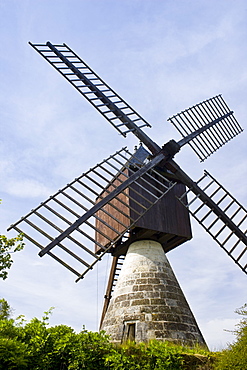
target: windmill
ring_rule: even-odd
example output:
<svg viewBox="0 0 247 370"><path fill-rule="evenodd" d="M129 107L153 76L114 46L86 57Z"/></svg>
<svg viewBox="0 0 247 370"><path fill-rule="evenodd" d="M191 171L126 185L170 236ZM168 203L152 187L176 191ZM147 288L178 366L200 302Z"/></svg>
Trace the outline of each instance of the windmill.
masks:
<svg viewBox="0 0 247 370"><path fill-rule="evenodd" d="M24 233L25 237L39 248L41 257L48 254L77 276L76 283L99 262L106 253L111 253L113 257L100 326L110 334L115 342L131 339L138 341L146 341L153 338L190 343L194 342L205 343L194 317L166 257L166 253L192 238L189 214L193 216L239 267L246 273L247 267L246 251L247 247L246 225L247 211L215 178L206 171L198 181L193 181L178 165L173 158L185 144L189 144L202 161L242 131L236 119L221 95L215 96L177 114L168 119L176 128L182 136L180 141L171 140L161 146L152 140L142 129L151 125L134 110L93 71L86 63L65 44L57 45L48 42L44 44L29 44L43 57L82 95L104 116L117 131L125 137L132 132L141 142L141 146L132 153L125 147L110 156L71 182L14 224L8 228Z"/></svg>

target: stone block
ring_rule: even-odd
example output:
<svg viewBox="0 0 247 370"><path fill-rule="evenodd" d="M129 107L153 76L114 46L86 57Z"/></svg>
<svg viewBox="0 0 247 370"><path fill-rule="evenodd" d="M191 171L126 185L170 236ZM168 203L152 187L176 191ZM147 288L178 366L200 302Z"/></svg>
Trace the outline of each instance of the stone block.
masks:
<svg viewBox="0 0 247 370"><path fill-rule="evenodd" d="M133 292L128 294L128 298L129 300L134 299L141 299L146 297L146 292L144 291L136 291L138 292Z"/></svg>
<svg viewBox="0 0 247 370"><path fill-rule="evenodd" d="M154 286L150 284L146 284L144 285L139 285L139 291L152 291L154 290Z"/></svg>
<svg viewBox="0 0 247 370"><path fill-rule="evenodd" d="M147 292L142 293L146 296L148 295L149 298L161 298L161 292L156 290L150 292L149 291L147 295Z"/></svg>
<svg viewBox="0 0 247 370"><path fill-rule="evenodd" d="M164 305L164 299L158 298L155 298L151 299L151 305Z"/></svg>
<svg viewBox="0 0 247 370"><path fill-rule="evenodd" d="M142 272L141 275L142 278L147 277L147 278L151 278L155 276L155 273L151 272Z"/></svg>
<svg viewBox="0 0 247 370"><path fill-rule="evenodd" d="M115 305L118 301L119 302L125 301L129 299L129 295L128 294L124 294L122 295L118 295L115 299Z"/></svg>
<svg viewBox="0 0 247 370"><path fill-rule="evenodd" d="M167 319L168 314L164 313L163 313L157 312L159 313L152 313L152 320L155 321L161 321L165 322L168 321L168 317Z"/></svg>
<svg viewBox="0 0 247 370"><path fill-rule="evenodd" d="M126 300L122 302L121 303L121 308L125 307L129 307L131 302L130 300Z"/></svg>
<svg viewBox="0 0 247 370"><path fill-rule="evenodd" d="M147 283L149 284L153 284L158 285L162 282L160 280L162 279L156 278L148 278L147 281L148 279Z"/></svg>
<svg viewBox="0 0 247 370"><path fill-rule="evenodd" d="M136 278L135 284L147 284L147 281L149 281L145 278L138 278L137 280Z"/></svg>
<svg viewBox="0 0 247 370"><path fill-rule="evenodd" d="M131 302L131 306L139 306L148 305L150 304L150 300L148 299L135 299L137 300L132 300Z"/></svg>
<svg viewBox="0 0 247 370"><path fill-rule="evenodd" d="M158 283L159 284L155 284L155 290L164 291L165 291L165 287L164 284Z"/></svg>

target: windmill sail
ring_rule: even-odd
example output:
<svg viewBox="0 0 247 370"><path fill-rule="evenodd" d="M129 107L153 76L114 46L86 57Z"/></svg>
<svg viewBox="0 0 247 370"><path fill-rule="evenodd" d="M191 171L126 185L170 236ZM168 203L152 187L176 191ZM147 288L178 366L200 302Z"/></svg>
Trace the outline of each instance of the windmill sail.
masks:
<svg viewBox="0 0 247 370"><path fill-rule="evenodd" d="M181 135L185 138L193 134L198 132L189 143L192 148L199 157L201 161L203 161L223 145L235 136L242 132L243 130L240 126L221 95L219 95L204 101L167 119L174 125ZM205 131L203 130L204 126L208 127ZM209 127L211 123L215 123L213 126Z"/></svg>
<svg viewBox="0 0 247 370"><path fill-rule="evenodd" d="M123 148L94 167L79 177L45 201L20 220L10 227L20 232L24 233L25 237L41 249L42 254L47 253L57 260L78 276L78 280L119 240L132 228L136 221L140 218L176 184L168 180L153 168L161 159L157 157L143 166L142 162L125 148ZM85 270L81 273L77 270L83 265ZM44 247L49 243L55 243L51 248ZM94 251L95 244L100 255ZM66 236L62 238L59 237L66 232ZM50 250L57 244L55 251ZM133 192L139 196L132 197ZM95 234L101 236L95 239ZM85 221L80 222L83 216ZM105 201L108 195L109 200Z"/></svg>
<svg viewBox="0 0 247 370"><path fill-rule="evenodd" d="M236 201L233 197L229 205L221 209L221 201L214 201L214 194L206 194L207 186L203 189L189 178L172 159L182 146L189 143L202 161L243 130L220 95L202 102L168 119L170 120L184 137L178 142L171 140L161 147L142 131L142 127L150 127L149 123L145 120L133 109L92 70L86 63L65 44L54 45L49 42L45 44L33 44L29 42L31 46L43 57L66 79L124 136L130 131L144 143L152 154L152 159L146 164L138 156L132 154L125 148L104 160L56 193L9 228L21 232L33 243L41 249L38 255L42 256L47 253L77 275L77 281L84 276L105 253L113 250L116 252L122 239L135 227L140 230L132 233L139 238L138 231L143 236L150 232L158 232L163 242L167 244L168 251L191 237L188 213L179 205L178 218L176 212L177 208L174 202L167 202L166 209L172 209L175 216L174 229L168 231L166 222L159 228L153 226L154 217L147 212L153 207L154 213L158 207L165 214L162 204L167 198L176 200L171 190L169 197L162 199L177 183L177 192L173 191L187 209L187 194L195 194L195 198L189 205L201 202L196 210L189 209L191 213L246 273L247 264L244 259L247 246L246 228L242 230L246 217L246 212L241 205L231 216L226 213ZM200 218L199 213L207 207L209 211ZM236 242L228 248L228 241L237 238ZM210 225L206 224L214 214L215 218ZM226 230L230 230L225 239L221 240ZM212 182L218 184L219 190L223 188L212 177ZM189 190L182 197L186 185ZM241 220L236 220L239 214L243 214ZM78 271L83 264L84 269L82 273ZM222 198L232 197L224 190L227 195ZM164 218L171 223L170 216ZM216 225L222 226L214 232ZM181 229L187 222L187 228ZM148 225L144 222L145 217Z"/></svg>
<svg viewBox="0 0 247 370"><path fill-rule="evenodd" d="M153 153L159 151L159 146L152 141L141 129L143 127L151 127L151 125L140 115L124 100L113 90L76 54L65 44L54 45L49 42L45 44L32 44L30 41L29 44L53 66L66 79L75 87L77 91L85 97L124 137L129 132L133 132L140 140L148 142L149 148Z"/></svg>
<svg viewBox="0 0 247 370"><path fill-rule="evenodd" d="M200 194L195 195L194 189L190 189L179 198L182 204L188 209L191 214L203 227L245 273L247 273L247 221L247 210L211 175L206 170L204 174L197 182L197 184L210 199L211 203L207 202L205 199L201 199ZM217 211L218 207L222 211L222 215ZM188 197L188 203L183 201Z"/></svg>

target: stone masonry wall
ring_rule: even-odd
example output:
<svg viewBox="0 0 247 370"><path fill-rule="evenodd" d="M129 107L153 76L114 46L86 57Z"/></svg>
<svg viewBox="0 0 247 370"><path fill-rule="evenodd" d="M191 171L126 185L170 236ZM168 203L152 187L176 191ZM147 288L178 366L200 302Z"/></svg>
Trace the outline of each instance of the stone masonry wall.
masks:
<svg viewBox="0 0 247 370"><path fill-rule="evenodd" d="M161 246L160 243L149 240L142 240L131 244L127 254L109 306L102 327L111 337L112 341L118 343L128 339L128 328L134 324L134 338L136 342L146 342L151 339L168 340L189 344L197 342L203 345L206 345L198 326L183 293Z"/></svg>

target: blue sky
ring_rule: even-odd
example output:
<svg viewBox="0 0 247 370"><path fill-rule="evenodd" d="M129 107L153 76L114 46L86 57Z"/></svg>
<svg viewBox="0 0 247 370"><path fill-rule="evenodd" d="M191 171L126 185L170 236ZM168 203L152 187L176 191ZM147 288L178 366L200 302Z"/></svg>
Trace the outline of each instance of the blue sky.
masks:
<svg viewBox="0 0 247 370"><path fill-rule="evenodd" d="M42 201L86 170L127 144L130 150L139 142L133 137L123 138L44 60L28 45L28 41L35 43L66 43L83 59L116 91L154 127L145 131L160 145L172 138L179 139L179 135L167 120L170 116L203 100L221 93L245 131L210 157L205 163L200 164L194 153L187 146L176 157L177 162L195 181L201 176L205 168L214 176L246 207L247 203L246 180L247 176L246 117L247 73L246 69L247 47L247 3L243 0L196 1L126 0L52 0L0 0L1 69L0 114L0 196L2 200L0 216L0 232L5 233L8 226L27 213ZM25 251L16 255L8 280L1 282L1 294L15 309L15 314L25 314L28 320L35 316L40 317L51 305L56 307L50 324L67 324L79 331L84 324L88 330L96 330L106 278L106 272L110 262L108 258L80 283L74 284L74 276L48 257L39 258L35 247L27 243ZM246 303L246 276L196 223L192 222L194 239L168 254L169 259L207 342L211 349L219 349L235 338L224 329L231 330L239 319L233 310Z"/></svg>

